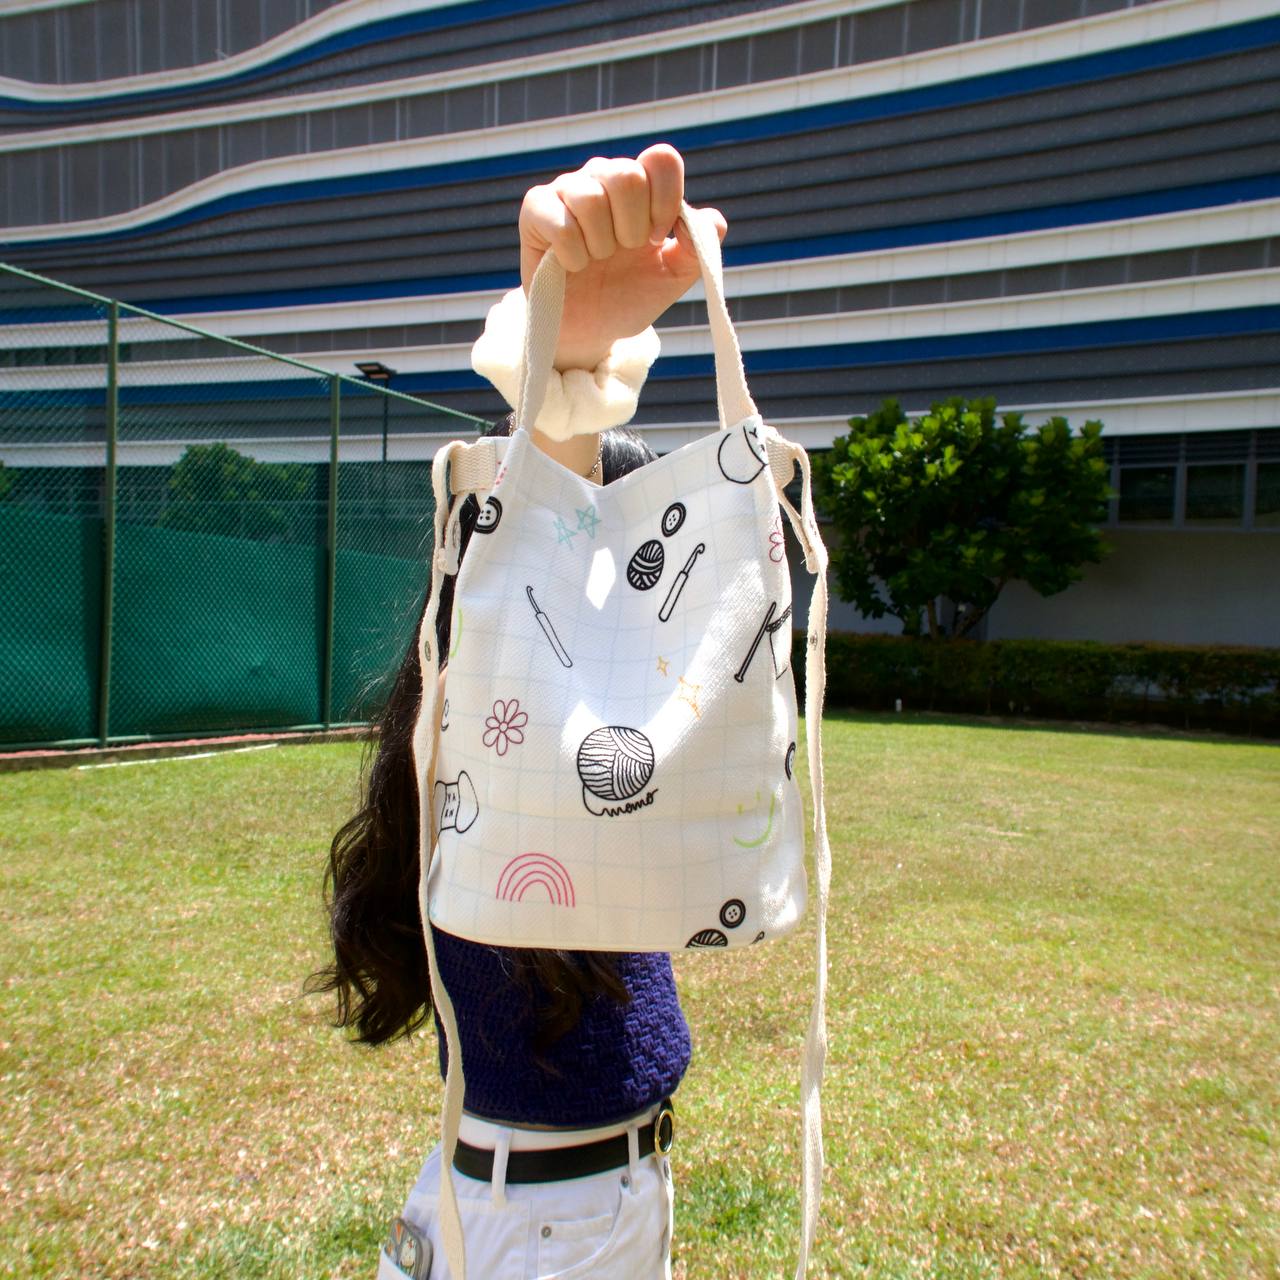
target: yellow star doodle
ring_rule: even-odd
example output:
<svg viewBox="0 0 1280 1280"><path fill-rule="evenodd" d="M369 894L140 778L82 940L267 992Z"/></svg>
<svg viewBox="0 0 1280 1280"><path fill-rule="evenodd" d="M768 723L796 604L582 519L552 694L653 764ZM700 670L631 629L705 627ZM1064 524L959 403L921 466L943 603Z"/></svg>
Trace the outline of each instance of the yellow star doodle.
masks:
<svg viewBox="0 0 1280 1280"><path fill-rule="evenodd" d="M678 699L684 701L692 708L696 717L700 719L700 712L697 702L697 694L702 686L688 681L681 675L678 679L680 689L677 695Z"/></svg>
<svg viewBox="0 0 1280 1280"><path fill-rule="evenodd" d="M657 670L665 677L668 673L669 662L664 658L659 656L657 660Z"/></svg>

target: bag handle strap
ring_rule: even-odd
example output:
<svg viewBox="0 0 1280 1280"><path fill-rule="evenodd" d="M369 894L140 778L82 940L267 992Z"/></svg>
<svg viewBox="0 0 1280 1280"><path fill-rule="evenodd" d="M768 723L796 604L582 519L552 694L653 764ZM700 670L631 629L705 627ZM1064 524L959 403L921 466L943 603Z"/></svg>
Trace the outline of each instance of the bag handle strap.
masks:
<svg viewBox="0 0 1280 1280"><path fill-rule="evenodd" d="M808 617L805 674L805 726L811 789L814 857L817 875L816 970L815 992L806 1039L801 1078L802 1128L802 1227L800 1253L794 1277L803 1280L816 1232L824 1163L820 1093L827 1051L826 996L828 970L827 919L831 872L831 855L826 825L821 730L825 690L825 643L828 606L827 585L827 553L818 529L813 506L810 460L804 447L769 431L765 440L781 503L804 552L806 569L815 575ZM801 467L801 508L798 513L783 491L793 477L795 463Z"/></svg>
<svg viewBox="0 0 1280 1280"><path fill-rule="evenodd" d="M698 258L705 291L715 359L718 414L722 430L730 430L758 412L747 387L741 352L724 297L720 240L706 209L694 209L682 198L677 220L686 227ZM559 336L567 273L553 251L545 252L530 281L524 358L521 371L516 425L533 424L542 406Z"/></svg>
<svg viewBox="0 0 1280 1280"><path fill-rule="evenodd" d="M431 989L448 1049L442 1122L442 1173L439 1202L442 1237L452 1277L465 1280L465 1249L461 1220L451 1173L458 1136L465 1087L456 1014L450 997L440 976L430 918L428 881L437 840L434 797L435 772L439 741L437 705L438 689L437 622L443 576L458 569L460 501L449 506L450 480L461 482L466 471L477 467L480 475L494 454L457 440L441 445L432 462L432 482L435 507L431 589L417 639L422 688L421 705L412 740L415 776L426 780L419 796L419 909L427 954Z"/></svg>

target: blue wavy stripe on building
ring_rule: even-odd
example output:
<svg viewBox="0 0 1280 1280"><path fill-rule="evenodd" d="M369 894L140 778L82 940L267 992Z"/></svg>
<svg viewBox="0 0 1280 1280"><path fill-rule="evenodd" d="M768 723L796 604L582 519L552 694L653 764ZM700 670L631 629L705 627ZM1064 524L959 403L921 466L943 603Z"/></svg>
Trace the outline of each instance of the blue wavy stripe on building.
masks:
<svg viewBox="0 0 1280 1280"><path fill-rule="evenodd" d="M870 229L804 239L766 242L740 248L723 247L724 267L793 263L812 258L951 243L1050 229L1063 229L1116 220L1136 219L1170 213L1210 209L1280 196L1280 173L1115 197L909 225ZM368 301L401 297L430 297L480 291L505 291L520 283L518 270L374 282L149 301L141 305L157 314L172 315ZM95 307L0 308L0 324L33 323L94 319L101 314Z"/></svg>
<svg viewBox="0 0 1280 1280"><path fill-rule="evenodd" d="M333 55L407 36L460 27L494 19L503 19L537 11L565 7L540 0L476 0L472 3L450 4L426 11L387 18L321 38L306 46L244 70L215 78L146 90L79 98L63 102L43 101L0 95L0 108L39 114L61 110L80 110L97 104L128 105L163 101L173 96L190 94L193 88L222 88L246 83ZM189 72L199 68L183 68Z"/></svg>
<svg viewBox="0 0 1280 1280"><path fill-rule="evenodd" d="M1081 349L1195 340L1280 332L1280 304L1169 315L864 342L747 351L743 353L747 376L815 370L829 373L880 364L1040 354ZM315 378L303 376L289 379L197 383L120 388L120 406L169 405L312 398L318 401L327 394ZM402 393L425 393L489 388L490 382L470 370L399 374L395 388ZM12 408L56 398L58 404L100 404L103 389L41 390L0 392L0 408ZM715 376L712 355L661 356L650 371L649 381Z"/></svg>
<svg viewBox="0 0 1280 1280"><path fill-rule="evenodd" d="M661 137L687 155L705 147L766 140L916 112L958 106L1109 78L1280 44L1280 15L1118 49L934 85L747 118L732 119L667 131ZM474 182L536 171L573 170L603 148L614 147L618 154L634 154L658 139L644 133L605 141L597 139L582 144L388 171L278 183L216 198L186 210L121 230L50 239L0 242L0 251L37 248L51 243L79 246L135 239L230 212L359 194L368 195ZM297 157L313 160L323 152Z"/></svg>

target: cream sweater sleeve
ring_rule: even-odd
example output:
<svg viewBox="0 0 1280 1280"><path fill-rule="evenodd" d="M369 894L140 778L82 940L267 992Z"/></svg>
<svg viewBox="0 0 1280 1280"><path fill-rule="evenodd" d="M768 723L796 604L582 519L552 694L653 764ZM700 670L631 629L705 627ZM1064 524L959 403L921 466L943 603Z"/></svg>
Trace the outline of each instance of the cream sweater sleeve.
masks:
<svg viewBox="0 0 1280 1280"><path fill-rule="evenodd" d="M553 440L564 441L576 435L593 433L628 422L636 410L640 390L660 350L660 339L652 325L637 335L617 340L596 369L551 370L545 398L534 425ZM512 408L517 410L527 321L527 298L519 285L504 295L489 311L484 331L472 347L472 368L492 383Z"/></svg>

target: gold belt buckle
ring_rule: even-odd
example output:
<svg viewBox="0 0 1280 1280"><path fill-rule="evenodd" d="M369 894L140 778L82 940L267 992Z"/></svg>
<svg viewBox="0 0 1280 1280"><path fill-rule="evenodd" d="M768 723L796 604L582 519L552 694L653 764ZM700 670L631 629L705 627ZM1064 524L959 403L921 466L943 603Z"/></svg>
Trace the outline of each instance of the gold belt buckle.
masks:
<svg viewBox="0 0 1280 1280"><path fill-rule="evenodd" d="M674 1138L674 1109L670 1102L664 1102L661 1107L654 1121L654 1138L656 1150L662 1155L667 1155L672 1149Z"/></svg>

